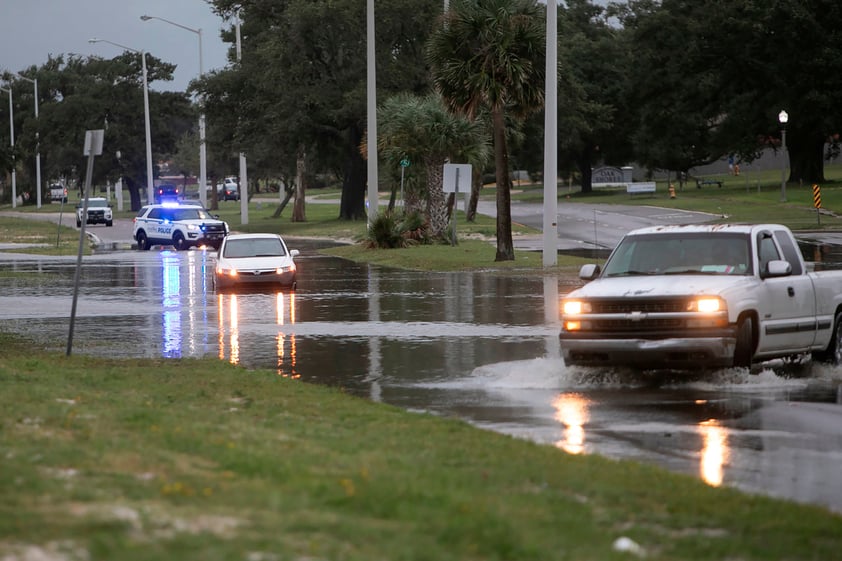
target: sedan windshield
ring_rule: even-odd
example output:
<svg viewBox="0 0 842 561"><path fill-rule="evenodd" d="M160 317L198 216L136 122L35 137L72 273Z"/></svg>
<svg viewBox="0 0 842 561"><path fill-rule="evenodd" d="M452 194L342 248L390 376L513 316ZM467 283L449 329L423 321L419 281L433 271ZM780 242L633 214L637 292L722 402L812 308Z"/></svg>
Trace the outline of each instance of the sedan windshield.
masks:
<svg viewBox="0 0 842 561"><path fill-rule="evenodd" d="M285 248L279 239L275 238L257 238L255 239L231 239L226 241L222 257L229 258L272 257L286 255Z"/></svg>

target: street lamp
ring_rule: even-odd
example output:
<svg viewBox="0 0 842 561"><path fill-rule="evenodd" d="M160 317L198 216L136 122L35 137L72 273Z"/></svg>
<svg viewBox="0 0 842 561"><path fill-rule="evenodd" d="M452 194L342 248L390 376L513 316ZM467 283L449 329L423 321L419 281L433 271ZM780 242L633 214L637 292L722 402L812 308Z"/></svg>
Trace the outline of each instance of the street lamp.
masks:
<svg viewBox="0 0 842 561"><path fill-rule="evenodd" d="M206 148L205 115L203 110L199 118L200 162L199 195L202 206L207 206L206 179ZM142 15L140 18L143 22L155 19L194 33L198 35L199 49L199 77L203 77L202 38L202 28L194 29L157 16Z"/></svg>
<svg viewBox="0 0 842 561"><path fill-rule="evenodd" d="M145 126L146 159L147 183L147 201L150 205L154 203L154 186L152 162L151 139L150 113L148 91L148 84L146 58L146 52L128 47L108 40L103 39L91 38L88 43L96 43L100 42L109 44L128 51L140 54L142 63L143 86L144 100Z"/></svg>
<svg viewBox="0 0 842 561"><path fill-rule="evenodd" d="M42 204L42 194L40 156L40 134L38 129L36 128L36 169L37 197L36 195L37 208L41 208ZM36 127L39 126L39 112L38 89L38 85L37 78L33 79L17 74L13 74L17 77L30 82L34 83L34 112L36 120Z"/></svg>
<svg viewBox="0 0 842 561"><path fill-rule="evenodd" d="M11 174L12 182L12 208L16 208L16 174L14 160L14 145L15 147L14 137L13 102L12 90L10 85L9 89L0 87L0 90L7 92L9 95L10 127L10 143L12 150L13 165Z"/></svg>
<svg viewBox="0 0 842 561"><path fill-rule="evenodd" d="M778 116L778 119L781 126L782 150L783 159L782 162L781 189L781 202L786 202L786 181L785 177L786 169L786 127L788 120L788 113L782 109Z"/></svg>

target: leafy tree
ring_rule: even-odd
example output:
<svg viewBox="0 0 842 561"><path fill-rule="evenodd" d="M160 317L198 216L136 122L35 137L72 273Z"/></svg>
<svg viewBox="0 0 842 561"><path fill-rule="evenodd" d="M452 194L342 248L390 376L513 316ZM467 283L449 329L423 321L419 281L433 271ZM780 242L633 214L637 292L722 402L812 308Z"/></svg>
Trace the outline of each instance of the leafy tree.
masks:
<svg viewBox="0 0 842 561"><path fill-rule="evenodd" d="M632 158L632 147L628 140L632 133L634 111L628 100L629 51L619 30L609 22L609 14L603 7L595 5L588 0L566 0L567 8L559 10L560 69L558 121L560 162L577 168L581 177L582 192L591 192L591 169L600 162L618 165L624 164Z"/></svg>
<svg viewBox="0 0 842 561"><path fill-rule="evenodd" d="M506 115L525 116L539 108L543 102L545 38L542 10L534 0L455 0L440 25L432 32L428 46L428 60L431 66L434 84L451 109L465 113L472 119L484 108L491 114L497 186L497 244L496 261L514 260L511 217L511 189L506 138Z"/></svg>
<svg viewBox="0 0 842 561"><path fill-rule="evenodd" d="M86 130L105 129L103 153L95 162L93 182L99 184L123 177L129 190L133 209L140 208L140 189L146 185L145 125L140 54L127 52L110 60L74 55L51 57L42 67L32 67L19 73L24 76L37 79L39 86L39 120L34 119L34 96L21 95L21 106L15 108L15 119L20 114L23 121L16 131L20 130L19 160L34 161L36 131L40 132L40 150L42 158L42 174L45 179L74 178L81 186L86 165L82 152ZM150 106L153 155L172 152L177 138L190 126L194 113L185 94L150 91ZM147 54L148 81L171 79L174 66ZM33 90L27 82L22 91Z"/></svg>
<svg viewBox="0 0 842 561"><path fill-rule="evenodd" d="M213 5L222 16L242 10L242 63L205 79L200 88L207 100L209 111L224 112L235 117L231 125L235 138L243 142L251 164L253 155L260 154L256 159L289 178L295 177L298 154L307 154L306 162L318 169L335 171L342 179L341 219L365 219L366 166L360 151L366 120L366 47L365 3L358 0L214 0ZM422 53L426 35L441 8L439 0L378 0L376 9L377 26L376 37L378 96L402 91L423 92L429 88Z"/></svg>
<svg viewBox="0 0 842 561"><path fill-rule="evenodd" d="M787 127L787 143L791 165L790 181L822 182L826 143L838 132L842 111L835 94L842 88L842 58L839 46L842 42L842 4L828 0L662 0L638 0L629 2L628 10L620 12L623 25L632 35L636 100L642 107L638 147L651 146L647 159L651 164L673 165L676 160L695 164L711 161L733 152L750 162L763 147L779 147L780 127L776 119L782 108L792 116Z"/></svg>
<svg viewBox="0 0 842 561"><path fill-rule="evenodd" d="M484 124L449 112L438 94L419 97L408 94L401 94L388 99L383 103L378 111L378 143L385 159L396 169L404 156L422 165L426 179L425 197L427 201L426 212L431 236L437 238L444 234L447 226L447 205L442 183L443 165L448 161L468 161L476 165L483 165L487 152L487 136ZM418 210L413 202L414 197L408 197L407 212Z"/></svg>

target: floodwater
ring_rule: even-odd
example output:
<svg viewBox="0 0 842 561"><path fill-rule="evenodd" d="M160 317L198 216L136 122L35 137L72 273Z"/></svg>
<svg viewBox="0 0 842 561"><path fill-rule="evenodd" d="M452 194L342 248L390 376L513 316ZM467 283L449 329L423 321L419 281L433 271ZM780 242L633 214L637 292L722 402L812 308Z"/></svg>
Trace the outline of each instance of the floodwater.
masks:
<svg viewBox="0 0 842 561"><path fill-rule="evenodd" d="M73 340L73 353L128 357L214 357L239 365L272 369L279 375L343 388L348 393L417 411L464 419L476 426L559 447L570 454L597 453L613 458L638 460L697 477L713 486L723 485L819 505L842 512L842 370L821 365L772 363L753 370L730 369L704 374L638 374L617 370L566 368L559 354L558 297L580 284L578 279L491 273L423 273L391 270L318 255L313 244L292 242L301 251L297 291L216 294L212 281L213 255L200 251L110 252L84 258ZM0 254L0 318L6 329L24 333L52 349L64 351L68 337L75 259Z"/></svg>

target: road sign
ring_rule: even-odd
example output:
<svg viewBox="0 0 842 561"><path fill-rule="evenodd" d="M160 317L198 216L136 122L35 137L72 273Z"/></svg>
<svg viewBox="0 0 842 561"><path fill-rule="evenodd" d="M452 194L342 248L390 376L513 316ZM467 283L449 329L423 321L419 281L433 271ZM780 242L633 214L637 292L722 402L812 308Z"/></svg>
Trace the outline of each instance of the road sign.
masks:
<svg viewBox="0 0 842 561"><path fill-rule="evenodd" d="M404 168L409 167L410 163L410 161L408 158L404 157L400 162L400 166Z"/></svg>
<svg viewBox="0 0 842 561"><path fill-rule="evenodd" d="M813 194L814 208L818 209L822 208L820 188L816 183L812 185Z"/></svg>
<svg viewBox="0 0 842 561"><path fill-rule="evenodd" d="M470 191L472 178L472 168L471 164L444 164L443 175L443 190L445 193L464 192Z"/></svg>

